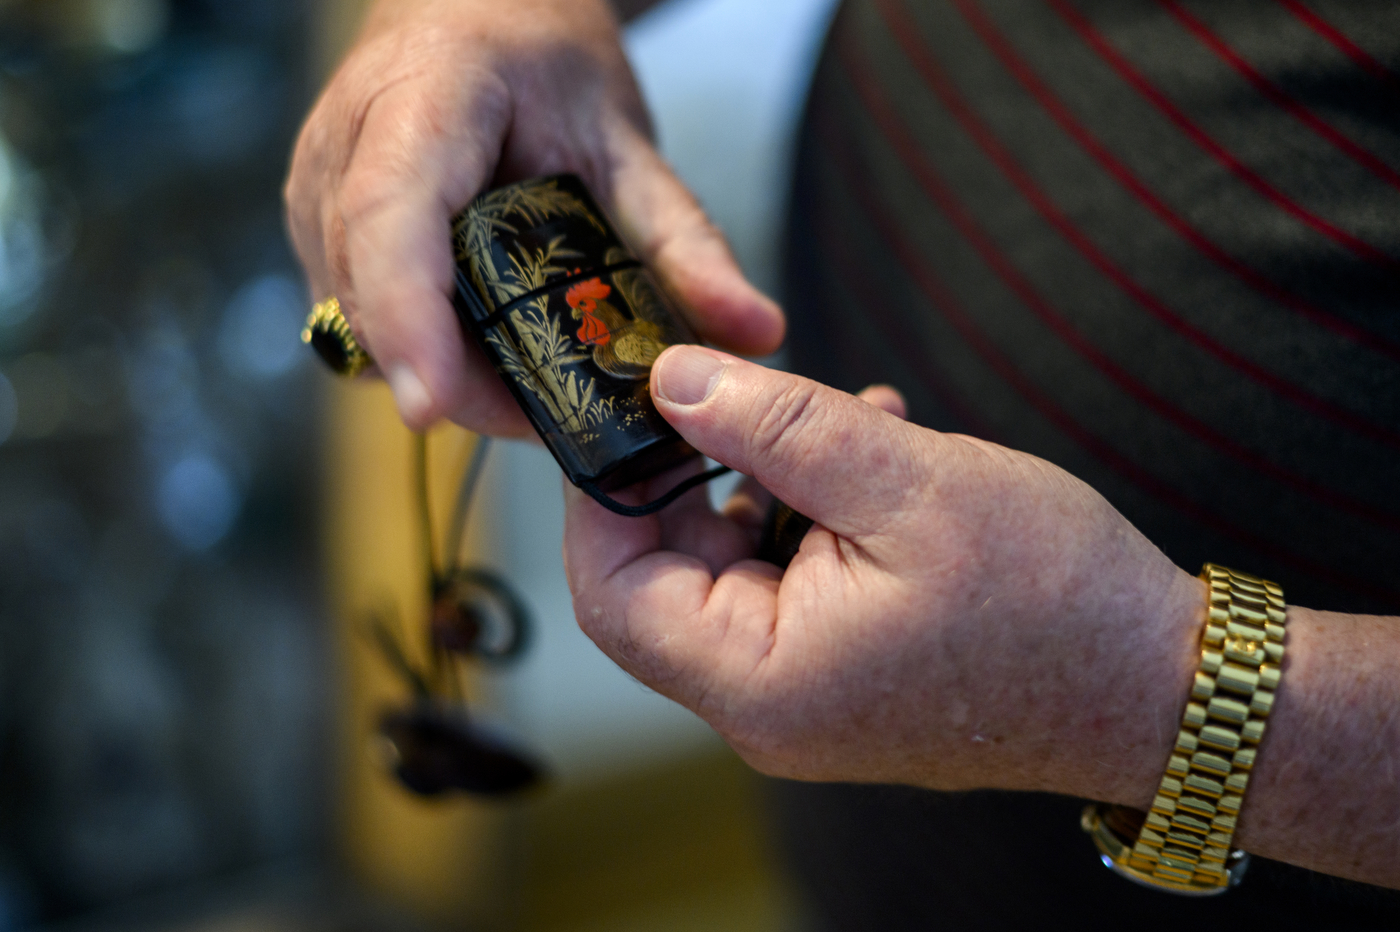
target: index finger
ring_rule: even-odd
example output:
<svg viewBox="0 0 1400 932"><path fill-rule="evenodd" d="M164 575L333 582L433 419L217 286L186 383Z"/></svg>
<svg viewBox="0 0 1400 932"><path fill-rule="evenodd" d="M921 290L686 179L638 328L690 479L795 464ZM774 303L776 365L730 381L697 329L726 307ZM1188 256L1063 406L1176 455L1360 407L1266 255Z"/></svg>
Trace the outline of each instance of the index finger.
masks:
<svg viewBox="0 0 1400 932"><path fill-rule="evenodd" d="M451 248L450 219L485 183L494 167L503 116L469 89L463 115L441 113L442 90L408 83L382 94L370 108L335 202L343 233L345 291L342 301L392 388L402 417L411 427L420 428L445 415L470 428L496 434L528 433L528 423L476 345L467 344L449 298L454 286L454 259Z"/></svg>

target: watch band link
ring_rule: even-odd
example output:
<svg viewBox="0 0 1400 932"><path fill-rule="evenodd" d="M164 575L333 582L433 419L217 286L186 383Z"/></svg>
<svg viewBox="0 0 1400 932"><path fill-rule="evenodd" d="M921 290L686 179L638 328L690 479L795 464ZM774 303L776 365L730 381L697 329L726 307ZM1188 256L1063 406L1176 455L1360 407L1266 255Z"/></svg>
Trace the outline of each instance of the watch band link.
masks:
<svg viewBox="0 0 1400 932"><path fill-rule="evenodd" d="M1237 819L1281 675L1287 611L1280 586L1250 575L1207 563L1200 576L1208 585L1208 613L1203 634L1201 658L1176 742L1150 811L1131 847L1114 834L1102 806L1086 809L1085 822L1110 867L1138 882L1195 895L1219 893L1238 881L1243 872L1245 854L1231 849Z"/></svg>

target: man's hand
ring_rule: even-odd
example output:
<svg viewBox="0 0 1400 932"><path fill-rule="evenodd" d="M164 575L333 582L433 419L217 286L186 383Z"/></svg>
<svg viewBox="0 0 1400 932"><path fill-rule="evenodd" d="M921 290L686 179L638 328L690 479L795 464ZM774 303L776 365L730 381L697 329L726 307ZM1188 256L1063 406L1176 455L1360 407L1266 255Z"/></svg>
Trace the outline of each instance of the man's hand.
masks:
<svg viewBox="0 0 1400 932"><path fill-rule="evenodd" d="M416 429L445 415L470 429L499 434L527 433L525 417L475 346L465 345L450 302L453 278L449 219L487 186L567 170L581 175L621 227L619 232L660 277L703 338L741 353L769 353L781 343L784 324L778 308L746 282L721 236L653 148L646 111L620 47L616 23L605 0L383 0L372 11L363 32L301 131L286 189L289 226L316 298L337 295L353 329L393 388L402 418Z"/></svg>
<svg viewBox="0 0 1400 932"><path fill-rule="evenodd" d="M800 779L895 782L932 787L1046 790L1147 808L1162 776L1199 658L1205 599L1204 585L1172 564L1091 488L1043 460L978 440L920 429L897 419L903 403L888 389L868 390L860 399L700 347L672 347L653 367L652 392L663 415L698 449L756 479L716 515L697 491L649 520L620 518L575 491L570 493L564 552L579 623L601 648L638 679L697 712L759 770ZM1343 616L1290 605L1284 675L1234 839L1245 850L1340 876L1400 888L1400 713L1400 618ZM786 572L752 558L762 493L759 484L818 522ZM648 498L677 481L670 475L633 494Z"/></svg>
<svg viewBox="0 0 1400 932"><path fill-rule="evenodd" d="M602 649L638 679L699 713L755 767L770 773L807 779L896 782L943 788L990 787L1055 790L1143 806L1149 803L1174 736L1196 661L1204 600L1203 585L1171 563L1090 487L1044 461L979 440L917 428L865 401L704 348L675 347L653 369L652 391L664 416L697 448L746 475L818 523L785 573L753 559L756 487L743 491L724 516L708 511L701 492L648 520L618 518L580 494L570 495L565 558L580 624ZM887 389L867 397L898 412L900 400ZM664 476L646 495L675 482Z"/></svg>

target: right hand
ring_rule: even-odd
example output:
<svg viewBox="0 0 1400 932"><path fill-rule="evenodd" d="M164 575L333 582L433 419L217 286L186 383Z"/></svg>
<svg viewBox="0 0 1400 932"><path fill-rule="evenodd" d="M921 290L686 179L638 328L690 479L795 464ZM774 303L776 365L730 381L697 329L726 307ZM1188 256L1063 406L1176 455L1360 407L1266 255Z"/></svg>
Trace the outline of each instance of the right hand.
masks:
<svg viewBox="0 0 1400 932"><path fill-rule="evenodd" d="M903 401L889 389L868 390L861 398L701 347L668 348L653 366L651 387L659 412L691 446L756 482L718 514L700 489L648 518L619 517L576 489L566 489L565 564L579 624L600 648L636 679L699 714L751 764L765 773L801 780L896 783L948 790L988 788L1057 792L1148 808L1181 721L1182 702L1197 668L1205 592L1202 582L1177 567L1092 488L1044 460L975 438L937 432L903 422ZM816 522L786 571L756 559L753 496L759 485ZM627 504L643 501L676 483L680 470L617 494Z"/></svg>
<svg viewBox="0 0 1400 932"><path fill-rule="evenodd" d="M297 143L285 193L291 235L316 297L337 296L355 334L391 385L403 420L417 430L444 416L469 429L497 435L527 435L529 423L477 347L464 339L451 304L454 264L449 234L451 217L491 185L557 172L579 173L610 213L622 236L659 277L700 337L738 353L770 353L781 343L785 325L779 308L747 282L717 229L656 151L643 102L620 45L617 24L605 0L380 0L369 15L364 30L310 115Z"/></svg>

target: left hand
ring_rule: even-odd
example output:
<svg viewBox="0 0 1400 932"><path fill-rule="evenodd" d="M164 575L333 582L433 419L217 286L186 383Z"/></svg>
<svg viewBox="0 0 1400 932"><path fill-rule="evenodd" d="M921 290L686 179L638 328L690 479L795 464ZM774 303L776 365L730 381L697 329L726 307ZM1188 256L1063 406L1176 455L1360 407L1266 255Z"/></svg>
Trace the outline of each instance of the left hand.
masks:
<svg viewBox="0 0 1400 932"><path fill-rule="evenodd" d="M1175 736L1194 667L1204 606L1203 585L1175 566L1090 487L1043 460L967 436L937 433L901 421L902 402L887 388L856 397L697 346L667 349L652 370L652 391L660 411L693 446L756 480L717 515L700 489L650 519L620 518L570 489L564 553L578 622L599 647L633 676L705 718L750 764L767 773L803 779L904 783L944 789L983 787L1054 791L1147 807ZM760 486L817 521L787 571L754 559ZM674 485L675 475L657 478L638 497Z"/></svg>
<svg viewBox="0 0 1400 932"><path fill-rule="evenodd" d="M529 423L474 341L465 341L452 305L454 270L449 220L491 184L568 171L582 175L638 256L654 271L697 334L737 352L771 353L781 342L785 324L778 307L746 281L722 236L655 148L645 107L624 53L616 20L605 0L376 0L362 31L302 128L285 189L289 230L316 299L335 295L357 339L390 384L404 422L417 431L446 416L473 431L501 435L531 435Z"/></svg>

